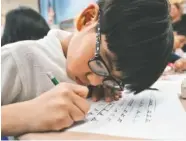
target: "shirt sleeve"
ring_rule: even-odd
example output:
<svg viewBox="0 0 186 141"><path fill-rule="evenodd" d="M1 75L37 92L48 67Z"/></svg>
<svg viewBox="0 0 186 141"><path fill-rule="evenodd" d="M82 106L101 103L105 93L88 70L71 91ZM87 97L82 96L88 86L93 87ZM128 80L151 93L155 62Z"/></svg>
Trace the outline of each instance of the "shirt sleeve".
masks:
<svg viewBox="0 0 186 141"><path fill-rule="evenodd" d="M59 40L61 40L72 34L72 33L62 30L58 29L53 29L49 31L47 35L48 36L51 38L55 38L54 37L58 39Z"/></svg>
<svg viewBox="0 0 186 141"><path fill-rule="evenodd" d="M1 49L1 104L4 105L8 104L13 103L18 95L20 94L21 90L21 82L18 73L18 71L16 63L13 57L9 48L3 47Z"/></svg>

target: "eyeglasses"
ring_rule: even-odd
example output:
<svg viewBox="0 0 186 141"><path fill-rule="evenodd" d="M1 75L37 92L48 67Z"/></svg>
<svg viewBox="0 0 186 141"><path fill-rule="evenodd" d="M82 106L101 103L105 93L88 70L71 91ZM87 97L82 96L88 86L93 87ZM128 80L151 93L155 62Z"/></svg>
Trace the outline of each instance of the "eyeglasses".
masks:
<svg viewBox="0 0 186 141"><path fill-rule="evenodd" d="M89 67L92 71L93 72L98 75L101 76L105 77L104 78L102 83L107 87L113 88L117 90L122 91L124 87L123 83L121 81L117 80L113 77L110 74L108 67L107 68L106 64L100 55L100 49L101 39L100 22L100 16L101 12L99 11L98 19L98 23L96 29L96 47L95 56L91 59L90 59L88 63Z"/></svg>

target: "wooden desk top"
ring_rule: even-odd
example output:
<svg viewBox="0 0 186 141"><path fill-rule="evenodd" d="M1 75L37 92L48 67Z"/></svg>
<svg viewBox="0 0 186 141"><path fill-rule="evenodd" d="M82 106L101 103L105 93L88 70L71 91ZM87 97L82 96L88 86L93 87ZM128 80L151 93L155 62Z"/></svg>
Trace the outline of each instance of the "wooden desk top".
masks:
<svg viewBox="0 0 186 141"><path fill-rule="evenodd" d="M50 132L48 133L32 133L26 134L20 137L19 138L19 139L24 140L86 140L84 139L89 140L99 140L97 139L106 140L145 140L143 139L135 138L119 137L106 135L98 134L85 133L75 132ZM186 99L180 99L181 103L182 103L185 110L186 112Z"/></svg>

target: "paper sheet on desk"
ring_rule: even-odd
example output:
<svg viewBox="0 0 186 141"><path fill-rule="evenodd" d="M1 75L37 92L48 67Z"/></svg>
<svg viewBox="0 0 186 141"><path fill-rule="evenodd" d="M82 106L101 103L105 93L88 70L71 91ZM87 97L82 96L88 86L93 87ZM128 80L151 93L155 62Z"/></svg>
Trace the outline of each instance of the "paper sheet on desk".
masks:
<svg viewBox="0 0 186 141"><path fill-rule="evenodd" d="M184 118L184 110L179 101L176 95L172 94L168 94L161 92L147 90L135 96L131 95L127 95L123 94L123 98L117 102L107 103L103 101L94 103L92 102L91 110L89 112L84 123L73 127L74 128L68 129L71 131L86 132L104 134L112 135L116 136L133 137L141 138L160 139L170 138L179 139L186 137L184 130L181 130L181 128L186 126L183 126ZM182 127L179 126L182 125Z"/></svg>
<svg viewBox="0 0 186 141"><path fill-rule="evenodd" d="M181 84L184 79L185 77L186 79L186 73L174 73L176 74L165 75L160 78L156 83L157 84L161 87L161 89L166 91L167 92L171 92L173 94L177 95L179 94L180 96L181 90Z"/></svg>
<svg viewBox="0 0 186 141"><path fill-rule="evenodd" d="M177 82L182 81L185 77L186 79L186 73L176 73L174 74L162 75L160 78L160 80L168 81L172 81Z"/></svg>

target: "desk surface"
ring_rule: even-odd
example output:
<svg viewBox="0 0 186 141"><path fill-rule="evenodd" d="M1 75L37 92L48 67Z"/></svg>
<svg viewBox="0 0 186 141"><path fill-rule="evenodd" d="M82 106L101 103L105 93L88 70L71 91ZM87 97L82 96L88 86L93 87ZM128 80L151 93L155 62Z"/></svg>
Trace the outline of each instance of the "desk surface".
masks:
<svg viewBox="0 0 186 141"><path fill-rule="evenodd" d="M134 138L120 137L111 136L98 134L83 133L75 132L52 132L48 133L32 133L26 134L20 137L19 138L19 139L24 140L34 140L32 139L37 140L64 140L62 139L69 140L84 140L82 139L91 140L95 140L99 139L100 141L100 139L105 140L139 140L139 137L138 139ZM185 100L181 99L180 100L186 112L186 98Z"/></svg>

